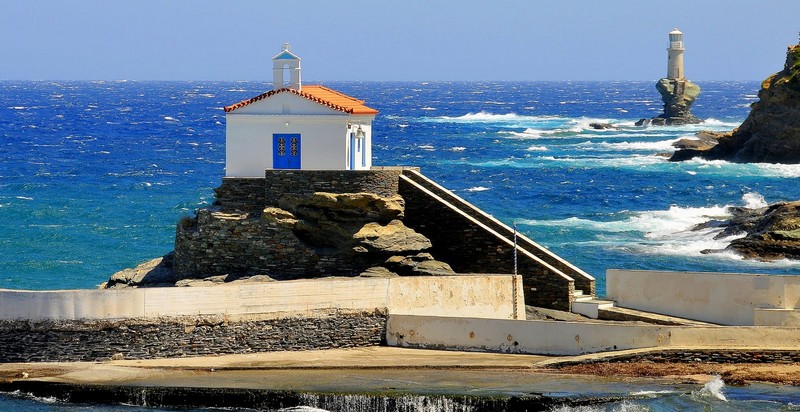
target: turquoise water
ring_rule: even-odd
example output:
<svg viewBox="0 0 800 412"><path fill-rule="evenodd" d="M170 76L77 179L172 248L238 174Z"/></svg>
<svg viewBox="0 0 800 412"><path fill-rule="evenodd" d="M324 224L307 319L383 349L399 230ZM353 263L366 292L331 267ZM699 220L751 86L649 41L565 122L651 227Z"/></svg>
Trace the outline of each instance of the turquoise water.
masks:
<svg viewBox="0 0 800 412"><path fill-rule="evenodd" d="M729 130L745 119L760 84L754 82L700 82L703 92L692 111L706 123L694 126L638 128L634 121L661 113L660 97L651 82L329 82L325 85L361 98L382 112L374 123L374 164L420 166L424 173L506 223L516 223L521 231L598 278L598 292L604 293L604 274L608 268L713 271L794 274L800 272L798 262L747 262L730 253L704 255L701 250L723 248L731 239L713 240L716 230L690 231L692 226L710 218L725 218L728 206L753 206L800 198L800 165L737 164L697 160L670 164L660 154L671 151L671 142L702 129ZM268 85L252 82L86 82L0 81L0 288L23 289L94 288L114 272L172 250L175 222L211 201L224 173L224 106L264 92ZM712 400L712 410L789 410L799 403L796 390L729 388L728 401ZM703 404L679 394L659 394L652 399L598 410L674 410L676 402L690 402L685 411ZM39 410L79 409L0 397L0 408ZM615 123L620 129L597 131L588 125L596 121Z"/></svg>

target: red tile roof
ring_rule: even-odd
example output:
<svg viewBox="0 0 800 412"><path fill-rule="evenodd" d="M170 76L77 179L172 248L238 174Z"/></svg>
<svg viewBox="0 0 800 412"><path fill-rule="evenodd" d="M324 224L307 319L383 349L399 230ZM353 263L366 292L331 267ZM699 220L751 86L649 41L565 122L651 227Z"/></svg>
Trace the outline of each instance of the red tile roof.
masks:
<svg viewBox="0 0 800 412"><path fill-rule="evenodd" d="M302 85L302 92L288 88L284 88L267 92L260 95L231 105L224 108L225 112L230 112L253 103L280 93L289 92L323 105L350 114L377 114L378 111L364 105L364 101L354 98L320 85Z"/></svg>

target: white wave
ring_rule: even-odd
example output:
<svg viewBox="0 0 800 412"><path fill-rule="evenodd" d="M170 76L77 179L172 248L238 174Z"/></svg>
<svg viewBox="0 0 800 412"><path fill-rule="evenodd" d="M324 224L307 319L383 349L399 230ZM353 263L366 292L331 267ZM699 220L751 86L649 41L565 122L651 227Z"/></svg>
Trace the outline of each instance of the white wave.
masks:
<svg viewBox="0 0 800 412"><path fill-rule="evenodd" d="M709 118L702 121L704 122L700 124L702 125L709 126L717 126L722 127L735 128L741 125L741 122L726 122L713 118Z"/></svg>
<svg viewBox="0 0 800 412"><path fill-rule="evenodd" d="M614 120L612 119L589 118L585 117L570 119L569 123L572 125L568 129L569 131L578 132L589 130L593 130L598 132L609 131L615 131L615 129L596 129L590 126L590 125L594 123L605 124L613 124Z"/></svg>
<svg viewBox="0 0 800 412"><path fill-rule="evenodd" d="M673 140L651 141L628 142L628 141L616 143L602 142L585 142L579 145L582 150L591 150L614 151L624 150L625 151L669 151L674 150L672 144L679 139L671 139Z"/></svg>
<svg viewBox="0 0 800 412"><path fill-rule="evenodd" d="M21 196L16 196L17 199L24 200L35 200L31 197Z"/></svg>
<svg viewBox="0 0 800 412"><path fill-rule="evenodd" d="M727 401L727 399L722 391L725 385L720 376L716 376L714 379L706 383L702 389L694 394L700 397L704 397L713 398L723 401Z"/></svg>
<svg viewBox="0 0 800 412"><path fill-rule="evenodd" d="M574 217L558 220L537 220L521 221L520 223L534 226L559 227L594 232L597 242L588 242L603 247L625 250L631 253L676 256L702 256L704 250L723 250L735 239L742 238L744 234L725 237L717 239L723 228L713 226L696 230L697 225L715 220L727 220L730 216L730 206L684 207L673 205L667 210L642 211L638 212L620 212L616 218L608 221L599 221ZM758 207L766 202L758 193L747 193L741 198L746 207ZM742 260L739 255L726 251L709 255L719 259ZM780 265L796 266L800 264L795 261L787 261Z"/></svg>
<svg viewBox="0 0 800 412"><path fill-rule="evenodd" d="M424 150L432 151L435 150L435 147L431 145L419 145L418 148Z"/></svg>
<svg viewBox="0 0 800 412"><path fill-rule="evenodd" d="M477 187L473 187L466 189L466 191L471 192L478 192L490 190L491 189L486 187L480 186L475 186Z"/></svg>
<svg viewBox="0 0 800 412"><path fill-rule="evenodd" d="M464 115L455 117L445 116L435 118L440 121L461 122L508 122L531 121L542 121L558 119L563 119L556 116L529 116L519 115L515 113L498 114L483 111L475 113L468 113Z"/></svg>
<svg viewBox="0 0 800 412"><path fill-rule="evenodd" d="M28 108L24 106L11 106L13 107L8 107L9 109L16 110L24 110Z"/></svg>
<svg viewBox="0 0 800 412"><path fill-rule="evenodd" d="M546 151L549 149L545 146L531 146L526 149L528 151Z"/></svg>
<svg viewBox="0 0 800 412"><path fill-rule="evenodd" d="M429 107L425 106L427 107L423 107L419 110L432 111L438 110L437 109L433 107Z"/></svg>
<svg viewBox="0 0 800 412"><path fill-rule="evenodd" d="M750 209L757 209L769 206L767 202L763 196L754 192L750 192L743 195L742 199L746 205L743 207Z"/></svg>
<svg viewBox="0 0 800 412"><path fill-rule="evenodd" d="M177 121L176 119L170 116L164 116L164 120L171 121Z"/></svg>
<svg viewBox="0 0 800 412"><path fill-rule="evenodd" d="M771 177L786 178L796 178L800 177L800 164L782 164L760 163L736 163L720 160L707 160L695 158L683 163L695 165L701 170L708 171L717 171L721 174L725 174L734 175L738 177L747 176Z"/></svg>
<svg viewBox="0 0 800 412"><path fill-rule="evenodd" d="M458 147L453 147L449 150L456 152L461 152L466 150L466 147L456 146Z"/></svg>
<svg viewBox="0 0 800 412"><path fill-rule="evenodd" d="M521 132L513 132L515 131L508 132L504 132L512 136L525 139L537 139L542 137L546 132L544 131L532 128L528 128Z"/></svg>
<svg viewBox="0 0 800 412"><path fill-rule="evenodd" d="M604 158L598 157L565 157L541 156L533 158L534 160L554 162L558 163L577 164L587 167L609 167L613 168L626 167L636 167L636 168L658 164L664 164L668 163L667 159L662 157L649 155L632 155L623 157L608 157Z"/></svg>

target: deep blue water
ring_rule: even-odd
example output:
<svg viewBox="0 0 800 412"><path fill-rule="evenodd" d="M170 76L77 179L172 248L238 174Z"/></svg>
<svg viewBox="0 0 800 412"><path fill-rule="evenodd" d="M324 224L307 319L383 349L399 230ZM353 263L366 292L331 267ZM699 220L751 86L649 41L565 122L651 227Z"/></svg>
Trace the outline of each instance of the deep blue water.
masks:
<svg viewBox="0 0 800 412"><path fill-rule="evenodd" d="M598 278L598 291L604 293L604 273L609 268L742 272L794 274L800 272L798 262L750 262L729 253L705 255L700 250L723 247L732 239L714 240L715 230L692 232L689 228L711 217L725 217L727 205L750 206L800 198L800 165L746 165L700 160L671 164L658 154L671 151L670 143L701 129L729 130L742 123L760 85L754 82L700 82L703 92L692 111L707 122L698 126L637 128L634 121L661 113L661 99L651 82L330 82L325 85L364 99L381 112L374 124L374 164L420 166L424 173L501 220L507 222ZM255 82L101 82L0 81L0 288L25 289L94 288L114 272L172 250L175 222L213 200L213 190L224 176L224 106L264 92L269 85ZM588 126L593 121L611 122L620 129L597 131ZM796 393L777 397L797 405Z"/></svg>
<svg viewBox="0 0 800 412"><path fill-rule="evenodd" d="M758 88L758 82L706 82L693 112L707 123L698 126L638 128L632 122L661 112L660 98L651 82L331 82L327 85L363 99L382 112L375 121L374 164L420 166L423 172L505 222L517 224L520 230L598 278L598 290L604 292L604 272L609 268L776 273L797 273L800 265L790 262L764 263L744 261L731 254L701 255L701 249L722 248L731 240L713 241L713 233L687 231L708 216L725 216L725 206L800 199L800 166L750 165L700 161L671 164L657 154L670 151L670 142L701 129L729 130L745 119ZM0 288L33 289L93 288L114 272L172 250L176 220L213 200L212 188L218 186L224 173L224 106L261 93L268 85L252 82L66 82L0 81ZM596 131L588 126L595 120L620 125L620 130Z"/></svg>

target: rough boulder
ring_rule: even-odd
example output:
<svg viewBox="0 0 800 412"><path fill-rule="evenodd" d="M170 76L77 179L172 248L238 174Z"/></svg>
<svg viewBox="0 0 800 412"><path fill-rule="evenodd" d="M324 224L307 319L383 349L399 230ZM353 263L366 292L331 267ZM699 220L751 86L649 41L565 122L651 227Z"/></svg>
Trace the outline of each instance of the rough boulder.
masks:
<svg viewBox="0 0 800 412"><path fill-rule="evenodd" d="M694 229L700 229L710 227L721 227L725 229L715 237L720 238L744 234L744 237L733 240L726 249L733 251L745 258L765 261L785 259L800 259L800 201L779 203L758 209L736 208L731 209L732 217L725 221L712 221L699 225ZM703 253L714 253L718 250L708 250Z"/></svg>

